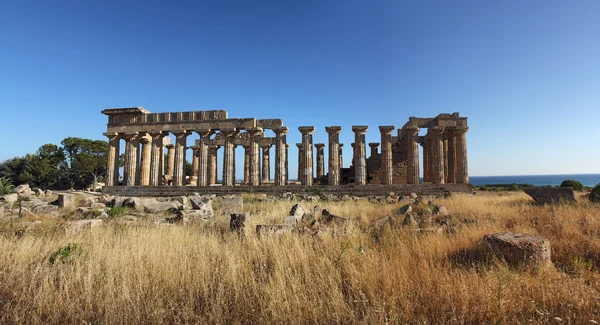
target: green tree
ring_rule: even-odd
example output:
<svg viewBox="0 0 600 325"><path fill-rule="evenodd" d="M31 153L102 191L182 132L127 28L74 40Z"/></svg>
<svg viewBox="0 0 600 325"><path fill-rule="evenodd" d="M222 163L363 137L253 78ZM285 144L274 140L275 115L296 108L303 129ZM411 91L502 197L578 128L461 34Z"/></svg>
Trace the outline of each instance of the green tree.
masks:
<svg viewBox="0 0 600 325"><path fill-rule="evenodd" d="M582 183L578 181L574 180L566 180L561 183L560 187L570 187L574 189L572 190L579 191L581 191L580 192L584 190L584 187Z"/></svg>
<svg viewBox="0 0 600 325"><path fill-rule="evenodd" d="M73 137L69 137L64 139L61 143L66 155L66 175L69 180L71 188L85 188L93 184L95 189L100 178L106 176L107 164L108 142L100 140L92 140Z"/></svg>

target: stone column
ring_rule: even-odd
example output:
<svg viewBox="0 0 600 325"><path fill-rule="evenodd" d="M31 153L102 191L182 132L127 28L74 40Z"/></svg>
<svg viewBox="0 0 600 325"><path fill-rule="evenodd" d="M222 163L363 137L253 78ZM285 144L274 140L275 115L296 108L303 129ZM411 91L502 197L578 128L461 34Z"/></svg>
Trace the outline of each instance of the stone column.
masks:
<svg viewBox="0 0 600 325"><path fill-rule="evenodd" d="M250 156L249 185L254 186L260 186L260 142L263 135L263 129L259 127L255 127L248 130L250 134L250 148L249 152Z"/></svg>
<svg viewBox="0 0 600 325"><path fill-rule="evenodd" d="M250 153L249 146L243 145L242 146L244 149L244 168L243 181L244 185L249 183L250 165Z"/></svg>
<svg viewBox="0 0 600 325"><path fill-rule="evenodd" d="M469 183L468 168L468 162L466 142L466 132L468 131L468 127L457 127L454 131L455 138L456 154L456 183Z"/></svg>
<svg viewBox="0 0 600 325"><path fill-rule="evenodd" d="M352 166L356 167L356 161L355 163L356 153L355 144L354 142L352 143L351 144L353 156L352 157Z"/></svg>
<svg viewBox="0 0 600 325"><path fill-rule="evenodd" d="M448 130L445 130L442 134L443 153L444 169L444 177L445 183L448 183L448 143L449 145L448 138Z"/></svg>
<svg viewBox="0 0 600 325"><path fill-rule="evenodd" d="M432 182L436 184L444 184L445 179L444 174L443 147L443 139L442 134L443 128L437 126L429 128L428 132L431 136L431 149Z"/></svg>
<svg viewBox="0 0 600 325"><path fill-rule="evenodd" d="M287 184L287 170L288 166L287 153L289 145L286 144L286 135L288 131L288 127L284 127L273 130L276 136L275 139L276 143L275 146L275 177L274 184L277 186L282 186Z"/></svg>
<svg viewBox="0 0 600 325"><path fill-rule="evenodd" d="M209 161L209 152L208 145L210 141L210 136L212 133L212 129L201 129L196 131L200 137L200 140L198 141L197 156L197 168L196 172L197 176L197 186L204 187L209 186L209 171L208 167Z"/></svg>
<svg viewBox="0 0 600 325"><path fill-rule="evenodd" d="M137 167L138 163L137 163L139 147L140 139L137 133L135 134L128 134L125 138L126 142L125 165L125 174L126 178L124 181L127 186L133 186L137 185L136 183Z"/></svg>
<svg viewBox="0 0 600 325"><path fill-rule="evenodd" d="M449 130L447 140L447 166L446 183L456 183L456 149L454 132L451 130Z"/></svg>
<svg viewBox="0 0 600 325"><path fill-rule="evenodd" d="M344 144L342 143L340 143L339 146L339 167L340 169L344 168L343 165L343 148ZM340 172L340 177L341 175L341 170Z"/></svg>
<svg viewBox="0 0 600 325"><path fill-rule="evenodd" d="M303 155L301 155L303 169L302 170L301 181L302 185L312 186L314 181L313 170L313 148L312 135L315 129L314 126L302 126L298 128L302 135L302 151Z"/></svg>
<svg viewBox="0 0 600 325"><path fill-rule="evenodd" d="M296 143L296 145L298 148L298 172L297 170L298 176L297 175L298 181L301 181L302 177L303 166L302 165L303 161L302 156L303 158L302 143Z"/></svg>
<svg viewBox="0 0 600 325"><path fill-rule="evenodd" d="M170 176L171 180L172 182L173 180L175 165L175 145L171 144L169 144L165 147L167 147L167 175Z"/></svg>
<svg viewBox="0 0 600 325"><path fill-rule="evenodd" d="M341 151L342 151L341 147L339 143L339 134L341 131L341 126L332 126L328 127L325 127L329 139L328 144L329 144L328 153L328 185L340 185Z"/></svg>
<svg viewBox="0 0 600 325"><path fill-rule="evenodd" d="M174 133L176 138L175 151L175 164L173 178L173 186L185 186L186 182L185 175L185 153L187 138L187 136L191 133L185 130L180 132Z"/></svg>
<svg viewBox="0 0 600 325"><path fill-rule="evenodd" d="M285 185L288 185L289 183L289 149L290 145L286 143L285 156Z"/></svg>
<svg viewBox="0 0 600 325"><path fill-rule="evenodd" d="M120 142L120 137L117 133L109 135L105 134L108 138L109 142L109 148L107 156L107 170L105 186L117 186L119 183L119 164Z"/></svg>
<svg viewBox="0 0 600 325"><path fill-rule="evenodd" d="M192 149L193 158L192 161L192 171L191 176L197 177L198 171L198 159L199 161L198 154L198 148L193 147L189 147L188 149Z"/></svg>
<svg viewBox="0 0 600 325"><path fill-rule="evenodd" d="M315 144L315 146L317 153L317 157L316 164L317 168L316 172L317 178L321 178L325 174L324 167L324 150L325 144L323 143L317 143L319 144Z"/></svg>
<svg viewBox="0 0 600 325"><path fill-rule="evenodd" d="M233 186L235 183L235 178L234 161L235 157L234 144L234 137L236 133L236 129L222 129L221 132L225 137L224 152L223 158L222 185L225 186Z"/></svg>
<svg viewBox="0 0 600 325"><path fill-rule="evenodd" d="M233 184L235 185L237 181L236 162L236 155L235 153L237 149L238 145L234 143L233 150L233 154L232 159L233 163L232 172ZM235 138L234 141L235 143ZM239 131L238 132L239 134Z"/></svg>
<svg viewBox="0 0 600 325"><path fill-rule="evenodd" d="M158 132L156 133L150 133L151 141L152 141L151 148L150 172L149 179L149 186L155 186L162 185L162 180L161 165L164 161L163 160L164 153L163 148L163 142L166 135L162 132Z"/></svg>
<svg viewBox="0 0 600 325"><path fill-rule="evenodd" d="M369 143L370 151L370 156L373 157L378 155L378 148L380 144L381 143Z"/></svg>
<svg viewBox="0 0 600 325"><path fill-rule="evenodd" d="M210 145L209 148L209 158L208 162L209 166L208 168L209 172L209 183L210 185L218 183L217 182L217 170L218 158L217 160L218 149L221 147L217 145Z"/></svg>
<svg viewBox="0 0 600 325"><path fill-rule="evenodd" d="M262 170L261 177L261 183L266 183L270 181L270 153L271 145L269 144L270 145L265 145L261 146L262 152L262 162L261 166Z"/></svg>
<svg viewBox="0 0 600 325"><path fill-rule="evenodd" d="M368 128L367 126L352 126L352 130L355 134L355 146L354 150L355 156L355 185L366 185L367 181L366 156L366 151L365 134Z"/></svg>
<svg viewBox="0 0 600 325"><path fill-rule="evenodd" d="M419 184L419 169L418 136L419 128L415 126L406 126L404 130L405 132L406 147L407 157L407 184Z"/></svg>
<svg viewBox="0 0 600 325"><path fill-rule="evenodd" d="M420 143L423 153L423 182L428 182L428 175L427 177L428 171L428 167L427 162L428 164L427 157L428 157L426 147L425 140L423 137Z"/></svg>
<svg viewBox="0 0 600 325"><path fill-rule="evenodd" d="M170 144L170 138L166 135L168 135L168 132L164 132L165 135L162 140L162 144L160 146L160 156L159 173L159 177L158 184L161 185L166 185L165 182L164 175L166 175L166 171L165 162L167 161L165 153L165 149L168 144Z"/></svg>
<svg viewBox="0 0 600 325"><path fill-rule="evenodd" d="M381 167L380 172L381 184L388 185L393 184L393 161L392 140L391 135L396 127L392 126L380 126L381 140Z"/></svg>

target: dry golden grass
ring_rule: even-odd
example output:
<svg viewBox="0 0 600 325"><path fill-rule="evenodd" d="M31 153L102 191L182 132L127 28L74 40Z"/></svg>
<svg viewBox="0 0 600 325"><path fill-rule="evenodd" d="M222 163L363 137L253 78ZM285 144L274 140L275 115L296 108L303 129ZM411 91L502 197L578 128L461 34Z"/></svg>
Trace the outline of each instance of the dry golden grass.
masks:
<svg viewBox="0 0 600 325"><path fill-rule="evenodd" d="M536 206L523 194L478 193L474 196L457 195L435 202L445 205L456 220L473 219L478 223L460 226L453 235L418 234L401 228L380 230L371 221L399 210L400 204L375 204L362 201L318 204L336 214L352 218L354 222L347 234L314 236L294 234L260 239L251 231L244 241L227 231L228 218L217 215L217 224L210 227L156 226L142 222L128 226L112 221L100 230L69 238L56 231L26 233L22 237L0 236L0 323L122 323L126 324L191 323L229 324L268 323L302 324L307 323L469 324L492 323L503 324L554 323L557 316L565 323L586 324L590 320L600 321L600 284L598 269L600 265L600 206L582 202L576 205ZM551 240L555 269L529 273L510 269L487 253L480 243L486 233L506 230L539 234ZM280 223L292 204L280 201L275 203L257 202L247 207L251 214L251 226L264 223ZM69 243L77 243L82 251L61 263L49 264L49 256Z"/></svg>

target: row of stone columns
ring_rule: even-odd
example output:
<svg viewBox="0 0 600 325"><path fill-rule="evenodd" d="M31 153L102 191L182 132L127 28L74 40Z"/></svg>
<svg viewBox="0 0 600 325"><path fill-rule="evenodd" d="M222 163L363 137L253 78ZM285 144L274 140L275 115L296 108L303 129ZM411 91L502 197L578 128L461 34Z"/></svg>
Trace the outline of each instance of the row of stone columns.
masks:
<svg viewBox="0 0 600 325"><path fill-rule="evenodd" d="M106 186L113 186L118 185L119 175L119 163L120 139L124 139L126 144L124 174L124 183L128 186L154 186L163 185L163 175L171 177L173 186L185 186L185 177L184 173L187 136L191 135L191 131L173 133L176 139L175 145L167 144L167 172L164 171L164 150L163 139L169 132L106 135L109 139L108 166L106 181ZM220 146L210 145L210 137L215 131L208 129L194 130L201 137L198 146L193 149L194 156L192 162L192 176L196 177L198 186L206 186L217 183L217 152ZM248 171L246 178L248 184L255 186L270 179L269 151L272 145L262 146L263 153L262 162L263 167L261 176L260 140L263 134L263 128L253 128L246 131L250 134L250 144L246 150ZM235 182L235 169L234 136L239 132L235 129L225 129L220 130L225 139L223 165L223 186L233 186ZM286 135L288 131L287 127L274 130L276 137L276 162L275 185L287 185L288 174L287 167L287 152Z"/></svg>
<svg viewBox="0 0 600 325"><path fill-rule="evenodd" d="M466 133L469 127L461 127L449 128L445 130L439 127L431 127L421 143L423 148L424 158L424 181L435 183L468 183L468 163L466 147Z"/></svg>

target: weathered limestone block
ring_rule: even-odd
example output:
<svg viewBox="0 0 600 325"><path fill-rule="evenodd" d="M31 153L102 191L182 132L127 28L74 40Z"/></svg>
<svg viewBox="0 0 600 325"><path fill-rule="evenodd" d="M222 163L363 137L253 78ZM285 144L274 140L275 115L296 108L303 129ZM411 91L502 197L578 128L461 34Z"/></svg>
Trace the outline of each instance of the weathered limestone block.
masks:
<svg viewBox="0 0 600 325"><path fill-rule="evenodd" d="M35 189L34 192L36 196L41 197L45 197L45 192L43 190L39 189Z"/></svg>
<svg viewBox="0 0 600 325"><path fill-rule="evenodd" d="M188 224L198 222L207 222L213 219L214 215L213 210L178 210L176 217L171 221L180 222L184 224Z"/></svg>
<svg viewBox="0 0 600 325"><path fill-rule="evenodd" d="M200 195L196 195L187 197L189 199L192 209L196 210L200 210L207 209L213 210L212 205L213 199L208 197L198 196Z"/></svg>
<svg viewBox="0 0 600 325"><path fill-rule="evenodd" d="M176 201L159 201L153 198L146 198L128 197L122 202L121 206L137 210L151 213L169 211L183 210L183 203Z"/></svg>
<svg viewBox="0 0 600 325"><path fill-rule="evenodd" d="M328 210L324 209L322 211L322 215L321 222L326 223L328 223L345 224L349 222L349 219L345 217L335 215L331 213Z"/></svg>
<svg viewBox="0 0 600 325"><path fill-rule="evenodd" d="M243 198L238 196L230 195L232 196L223 196L221 202L221 206L222 212L223 214L232 213L238 213L243 211Z"/></svg>
<svg viewBox="0 0 600 325"><path fill-rule="evenodd" d="M308 213L310 211L297 204L295 204L291 209L289 213L289 216L292 216L296 218L296 221L300 221L304 214Z"/></svg>
<svg viewBox="0 0 600 325"><path fill-rule="evenodd" d="M95 219L93 220L81 220L69 222L65 227L65 231L67 236L71 236L76 235L83 232L87 230L92 230L101 226L102 226L103 222L102 220Z"/></svg>
<svg viewBox="0 0 600 325"><path fill-rule="evenodd" d="M3 197L5 202L7 203L11 203L11 204L17 201L18 199L18 194L14 193L10 194L8 194Z"/></svg>
<svg viewBox="0 0 600 325"><path fill-rule="evenodd" d="M32 194L32 191L29 185L27 184L22 184L15 188L15 192L18 194L25 196L28 196Z"/></svg>
<svg viewBox="0 0 600 325"><path fill-rule="evenodd" d="M289 233L291 233L294 228L293 226L287 225L257 225L256 227L256 231L259 237L267 236L272 235L279 235Z"/></svg>
<svg viewBox="0 0 600 325"><path fill-rule="evenodd" d="M545 238L537 235L506 232L504 233L497 233L486 235L484 240L493 250L501 255L510 266L523 267L531 269L535 269L551 265L551 253L550 242Z"/></svg>
<svg viewBox="0 0 600 325"><path fill-rule="evenodd" d="M75 206L75 196L71 194L61 193L59 194L58 195L58 204L59 208L63 209L74 208Z"/></svg>
<svg viewBox="0 0 600 325"><path fill-rule="evenodd" d="M89 206L93 209L103 209L107 206L103 203L93 203Z"/></svg>
<svg viewBox="0 0 600 325"><path fill-rule="evenodd" d="M551 188L528 188L524 189L524 192L534 199L537 202L541 204L547 204L563 202L570 203L576 203L574 192L572 188L564 187L555 187Z"/></svg>
<svg viewBox="0 0 600 325"><path fill-rule="evenodd" d="M230 214L230 229L232 232L236 232L239 236L245 236L246 227L246 223L248 219L249 215L246 213L232 213L234 214Z"/></svg>
<svg viewBox="0 0 600 325"><path fill-rule="evenodd" d="M284 217L284 225L293 226L295 226L298 222L298 221L297 217L290 215Z"/></svg>

